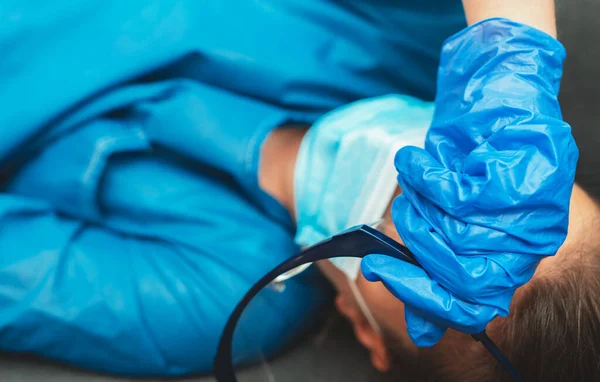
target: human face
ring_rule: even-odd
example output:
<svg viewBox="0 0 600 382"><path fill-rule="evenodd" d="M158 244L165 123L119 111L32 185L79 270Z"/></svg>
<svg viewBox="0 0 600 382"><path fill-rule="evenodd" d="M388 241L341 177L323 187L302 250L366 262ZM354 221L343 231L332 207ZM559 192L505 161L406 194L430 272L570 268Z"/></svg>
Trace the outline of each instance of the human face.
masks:
<svg viewBox="0 0 600 382"><path fill-rule="evenodd" d="M390 293L381 282L368 282L361 273L356 281L349 280L345 274L327 261L323 261L318 264L321 270L337 289L338 293L336 300L336 305L339 311L352 323L355 334L360 343L370 351L372 364L380 371L388 371L390 367L390 358L382 333L393 336L397 346L408 352L416 353L416 347L409 338L404 317L404 304ZM358 289L377 325L373 327L358 302L351 287L351 282L355 282ZM385 219L383 224L379 228L383 233L400 242L402 242L390 219Z"/></svg>
<svg viewBox="0 0 600 382"><path fill-rule="evenodd" d="M364 300L377 324L382 330L372 327L360 307L350 286L351 281L340 271L327 261L323 261L319 265L320 269L334 285L338 291L336 304L340 312L349 319L353 326L358 339L371 353L371 361L378 370L385 371L390 368L389 355L381 332L393 336L394 343L405 351L416 355L417 349L408 336L404 313L404 305L389 292L381 282L370 283L361 274L355 282L361 295ZM569 223L569 233L565 242L556 255L544 259L538 267L534 278L543 273L552 271L559 260L570 253L573 246L577 246L581 242L590 241L586 236L590 234L586 228L586 221L590 221L598 212L592 199L575 185L571 201ZM384 224L379 228L383 233L399 242L402 242L390 218L389 209ZM441 342L459 339L458 333L452 336L445 335ZM527 288L527 284L515 294L515 300Z"/></svg>

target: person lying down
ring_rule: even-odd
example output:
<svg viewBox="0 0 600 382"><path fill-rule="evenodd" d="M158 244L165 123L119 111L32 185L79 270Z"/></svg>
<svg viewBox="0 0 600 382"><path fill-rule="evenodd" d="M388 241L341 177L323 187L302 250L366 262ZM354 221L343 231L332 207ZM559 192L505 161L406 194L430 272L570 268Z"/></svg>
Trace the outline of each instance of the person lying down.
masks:
<svg viewBox="0 0 600 382"><path fill-rule="evenodd" d="M600 206L576 184L571 197L568 236L556 255L543 259L532 280L518 290L511 304L511 314L507 317L497 317L487 328L488 334L508 357L525 381L574 381L595 380L600 373L600 238L597 234L600 229ZM320 262L319 268L336 288L336 307L352 324L358 341L370 351L372 364L380 371L392 371L399 381L492 381L511 380L501 365L494 360L484 347L469 335L449 329L441 341L431 348L417 348L408 336L404 315L403 303L392 295L381 282L370 282L359 272L356 281L328 260ZM301 142L306 130L298 128L276 130L266 141L262 183L268 191L289 206L302 206L302 202L293 202L294 192L303 187L291 183L290 169L275 160L282 157L294 162L289 156L306 148L311 143ZM403 242L391 221L391 202L384 214L384 219L378 229L393 239ZM352 119L342 119L346 124L353 124ZM288 180L287 184L280 182L275 186L277 180ZM352 283L358 287L358 297ZM398 187L394 194L402 193ZM340 189L340 194L350 192ZM292 207L291 214L298 214Z"/></svg>
<svg viewBox="0 0 600 382"><path fill-rule="evenodd" d="M310 199L296 192L297 181L298 151L305 137L306 128L283 128L261 123L269 108L194 84L175 84L155 100L136 102L114 113L66 128L46 139L38 152L11 171L3 173L4 184L0 196L0 248L0 348L5 351L30 353L95 370L128 375L179 375L210 372L219 336L227 319L240 297L267 271L297 252L294 222ZM593 234L599 213L595 204L577 187L573 194L569 238L557 256L544 261L533 281L520 290L511 317L494 321L488 332L528 380L562 380L598 374L598 311L594 294L598 292L597 241ZM338 289L337 306L354 323L359 340L371 350L374 366L385 371L396 365L400 374L418 370L413 365L433 363L440 366L427 371L439 372L449 379L493 379L495 363L467 336L449 331L442 343L428 350L412 347L403 328L402 305L381 284L356 280L380 331L373 330L354 301L344 274L325 263L322 270ZM281 349L316 321L329 299L329 286L318 274L309 271L291 279L253 330L264 331L262 348ZM411 115L403 100L390 109L405 118L398 128L419 124L420 128L407 135L422 138L429 107ZM241 104L245 110L254 109L258 120L246 127L219 106ZM177 135L169 129L177 113L187 116L178 125ZM337 198L343 207L354 202L340 194ZM333 173L345 174L347 168L342 162ZM392 226L386 226L386 233L399 240ZM219 121L219 130L205 127L211 121ZM383 203L383 213L392 196L393 188ZM307 174L318 175L316 166Z"/></svg>
<svg viewBox="0 0 600 382"><path fill-rule="evenodd" d="M508 357L526 381L573 381L594 380L600 372L600 239L596 233L600 228L600 206L576 184L571 196L568 237L556 255L543 259L532 280L518 290L512 302L510 315L506 318L498 317L487 328L488 334ZM337 290L336 307L352 323L357 339L370 351L372 364L381 371L393 371L400 381L487 381L510 380L502 366L494 360L481 344L474 341L469 335L448 329L442 340L432 348L417 348L408 336L404 315L403 303L392 295L381 282L371 283L359 272L356 280L337 264L324 260L318 265ZM348 158L343 151L347 150L369 163L368 156L375 157L368 147L372 145L367 135L376 133L391 120L402 130L407 128L411 136L398 134L398 140L411 143L415 136L424 136L424 130L417 127L424 122L422 104L392 97L358 103L346 111L333 112L329 119L353 139L332 139L331 126L316 123L307 134L303 128L282 129L274 131L264 146L264 174L261 180L270 193L292 208L291 213L301 217L307 200L292 202L293 197L315 197L301 185L289 183L294 178L319 178L319 167L310 169L317 174L290 176L290 170L275 159L298 153L297 157L288 160L296 163L296 173L302 166L308 151L312 156L329 151L318 147L327 147L332 154L321 156L336 163L327 168L360 170L360 166L346 166L337 162L339 158ZM396 240L402 242L391 220L391 196L379 230ZM322 222L343 221L353 214L341 209L321 218ZM373 116L358 122L353 109L369 108L374 105L379 112L376 117L362 109L360 114ZM362 178L356 172L351 175L335 172L326 178L330 184L340 184L340 177ZM319 186L312 184L311 188L321 190L315 194L333 193L330 186ZM337 189L340 198L353 192L353 186L346 184L344 189ZM327 230L327 223L319 223L312 226ZM289 182L276 187L274 181L283 179ZM395 107L386 109L385 102L395 103ZM410 123L403 127L402 114ZM387 146L383 140L374 146ZM360 142L360 147L351 145L353 141ZM394 194L402 193L398 187ZM366 179L372 174L366 174L362 177Z"/></svg>
<svg viewBox="0 0 600 382"><path fill-rule="evenodd" d="M506 318L497 318L487 328L488 334L509 358L526 381L575 381L594 380L600 371L600 304L600 241L596 234L600 228L600 208L580 187L575 186L571 201L569 232L567 240L556 255L542 261L532 280L517 291L511 306L511 314ZM344 279L340 280L339 270L330 265L322 267L340 292L336 299L337 308L352 323L358 340L370 350L372 363L378 370L395 372L399 380L432 381L510 381L506 372L481 345L465 334L448 329L442 340L431 348L416 348L408 337L403 319L403 305L380 283L370 283L361 274L357 282L360 291L382 331L378 333L370 324L355 300ZM393 224L389 223L381 228L389 236L400 241Z"/></svg>

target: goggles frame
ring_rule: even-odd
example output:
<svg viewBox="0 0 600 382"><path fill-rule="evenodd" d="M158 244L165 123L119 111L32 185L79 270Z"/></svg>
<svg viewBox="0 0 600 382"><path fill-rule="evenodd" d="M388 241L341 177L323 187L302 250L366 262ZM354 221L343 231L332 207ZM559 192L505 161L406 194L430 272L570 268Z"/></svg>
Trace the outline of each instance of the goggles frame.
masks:
<svg viewBox="0 0 600 382"><path fill-rule="evenodd" d="M232 358L232 347L235 329L244 310L256 295L280 276L285 273L314 262L339 257L349 257L362 258L370 254L377 254L390 256L420 267L414 256L409 249L369 225L360 225L351 228L305 249L295 256L285 261L267 273L256 283L252 287L240 301L230 316L222 333L213 365L215 376L218 382L238 382L235 373ZM471 335L476 341L481 342L494 358L502 365L515 381L521 381L521 378L508 359L484 332Z"/></svg>

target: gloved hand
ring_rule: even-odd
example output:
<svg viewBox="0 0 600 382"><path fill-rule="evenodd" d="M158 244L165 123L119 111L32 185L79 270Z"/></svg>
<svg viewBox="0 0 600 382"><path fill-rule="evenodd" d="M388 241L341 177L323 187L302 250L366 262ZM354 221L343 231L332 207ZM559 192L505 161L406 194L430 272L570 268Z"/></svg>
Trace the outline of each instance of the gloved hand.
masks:
<svg viewBox="0 0 600 382"><path fill-rule="evenodd" d="M399 234L418 259L423 269L380 255L369 256L362 261L362 272L369 281L382 281L395 296L404 302L409 335L418 346L430 346L439 341L448 327L469 333L481 332L494 317L508 315L510 302L516 289L530 280L541 259L556 253L567 235L569 202L573 184L578 153L569 125L563 121L557 98L565 51L557 40L536 29L503 19L491 19L472 26L446 41L442 50L434 119L426 140L425 150L409 147L400 150L395 159L403 194L394 201L392 215Z"/></svg>

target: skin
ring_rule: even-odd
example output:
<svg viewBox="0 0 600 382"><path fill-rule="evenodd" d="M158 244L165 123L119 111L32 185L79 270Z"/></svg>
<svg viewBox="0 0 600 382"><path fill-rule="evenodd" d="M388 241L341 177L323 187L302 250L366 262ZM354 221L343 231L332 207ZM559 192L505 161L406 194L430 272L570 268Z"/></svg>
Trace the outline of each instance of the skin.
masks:
<svg viewBox="0 0 600 382"><path fill-rule="evenodd" d="M289 126L284 129L279 129L272 133L263 146L259 177L259 183L264 190L280 201L283 206L287 208L291 216L295 218L293 184L293 175L296 157L306 127L296 126ZM556 37L556 28L554 0L462 0L468 25L493 17L501 17L529 25ZM318 265L338 291L336 304L340 312L349 319L353 326L357 338L371 353L371 361L378 370L387 371L390 367L390 358L381 333L372 328L360 309L351 291L348 278L331 264L326 261ZM409 339L404 318L404 306L380 283L369 283L361 274L356 282L361 293L379 326L395 337L399 346L410 352L415 352L416 348ZM587 228L600 214L596 205L579 187L575 185L571 201L569 232L567 239L555 257L544 259L539 266L535 276L552 270L557 259L567 255L579 241L595 240ZM387 223L380 227L387 235L402 243L391 221L388 208ZM518 290L515 299L519 296Z"/></svg>
<svg viewBox="0 0 600 382"><path fill-rule="evenodd" d="M300 144L306 128L294 126L277 130L270 135L263 147L259 175L259 183L263 189L277 199L294 215L293 180L294 165ZM388 350L381 333L372 327L362 312L350 288L350 280L327 260L318 264L323 273L337 289L336 307L352 323L357 340L370 351L372 364L380 371L388 371L391 365ZM381 282L372 283L360 275L356 282L360 292L379 326L387 333L393 336L397 345L407 352L416 352L417 349L408 336L404 316L404 305L389 292ZM566 241L555 256L544 259L539 266L534 277L538 276L545 272L552 272L558 259L569 255L583 242L595 244L598 240L590 228L600 217L600 210L596 203L577 185L573 189L570 210L569 232ZM401 243L403 243L391 221L390 207L384 217L384 223L379 229L387 235ZM442 341L456 341L461 335L456 332L452 335L446 334ZM519 290L514 297L519 299ZM468 341L468 347L475 343Z"/></svg>
<svg viewBox="0 0 600 382"><path fill-rule="evenodd" d="M463 4L468 24L470 25L489 18L500 17L531 26L543 31L556 38L557 34L556 27L555 11L554 0L529 0L525 1L521 0L463 0Z"/></svg>
<svg viewBox="0 0 600 382"><path fill-rule="evenodd" d="M298 149L302 136L306 133L307 126L286 126L273 132L271 136L263 146L263 157L268 158L273 158L277 160L267 160L263 161L259 176L259 182L263 188L278 200L289 210L291 215L294 216L293 193L293 170ZM534 27L556 38L557 34L554 0L462 0L468 26L489 18L502 17Z"/></svg>

